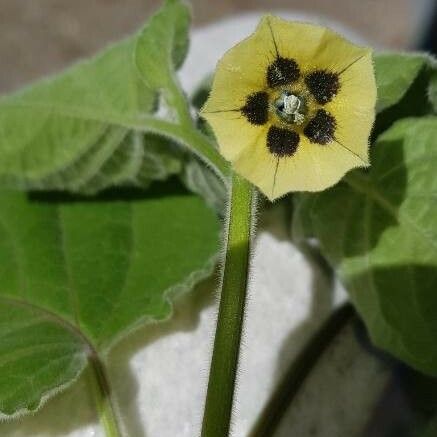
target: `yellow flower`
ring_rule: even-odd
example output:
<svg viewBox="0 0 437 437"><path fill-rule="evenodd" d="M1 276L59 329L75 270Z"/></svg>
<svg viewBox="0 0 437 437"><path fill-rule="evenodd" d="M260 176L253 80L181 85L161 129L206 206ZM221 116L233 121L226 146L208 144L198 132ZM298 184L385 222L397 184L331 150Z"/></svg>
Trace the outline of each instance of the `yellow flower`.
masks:
<svg viewBox="0 0 437 437"><path fill-rule="evenodd" d="M218 63L211 93L201 113L213 128L222 155L231 162L235 171L253 183L272 201L290 191L320 191L336 183L350 169L369 165L368 154L368 140L375 115L376 88L370 49L356 46L331 30L314 25L287 21L271 16L265 16L253 34L228 51Z"/></svg>

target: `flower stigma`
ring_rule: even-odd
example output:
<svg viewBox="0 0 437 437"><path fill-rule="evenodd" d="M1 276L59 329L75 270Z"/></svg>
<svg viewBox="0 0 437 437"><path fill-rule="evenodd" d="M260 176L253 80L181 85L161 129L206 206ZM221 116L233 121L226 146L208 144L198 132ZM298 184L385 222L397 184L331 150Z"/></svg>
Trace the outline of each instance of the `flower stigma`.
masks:
<svg viewBox="0 0 437 437"><path fill-rule="evenodd" d="M303 98L292 93L288 91L283 91L279 97L275 102L275 106L277 115L283 120L289 123L294 123L298 125L302 124L304 122L305 118L304 112L305 108L305 102Z"/></svg>

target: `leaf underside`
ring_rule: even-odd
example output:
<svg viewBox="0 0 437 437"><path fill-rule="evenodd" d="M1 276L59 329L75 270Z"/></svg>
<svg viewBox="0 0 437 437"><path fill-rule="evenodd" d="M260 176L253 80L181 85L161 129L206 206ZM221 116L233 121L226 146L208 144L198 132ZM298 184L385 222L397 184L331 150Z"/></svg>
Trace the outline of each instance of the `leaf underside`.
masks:
<svg viewBox="0 0 437 437"><path fill-rule="evenodd" d="M375 343L416 368L433 376L437 376L437 320L435 316L437 307L437 192L437 180L434 175L437 164L437 152L435 141L437 134L437 116L400 120L378 138L372 149L372 166L369 171L354 171L347 176L344 181L328 191L313 196L299 195L295 226L297 234L316 237L320 242L322 250L333 265L337 266L340 275L365 322Z"/></svg>

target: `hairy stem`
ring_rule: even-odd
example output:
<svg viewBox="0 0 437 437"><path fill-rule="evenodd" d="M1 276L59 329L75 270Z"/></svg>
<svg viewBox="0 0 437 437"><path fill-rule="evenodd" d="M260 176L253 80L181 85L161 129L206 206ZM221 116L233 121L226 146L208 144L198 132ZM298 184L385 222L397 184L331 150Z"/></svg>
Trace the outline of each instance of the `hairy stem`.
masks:
<svg viewBox="0 0 437 437"><path fill-rule="evenodd" d="M174 76L172 81L168 84L168 101L169 107L174 108L178 118L179 138L183 140L186 146L190 148L204 161L211 166L222 179L229 173L228 166L226 162L217 151L214 146L205 135L200 132L197 128L190 112L190 104L184 93L176 76Z"/></svg>
<svg viewBox="0 0 437 437"><path fill-rule="evenodd" d="M189 126L195 127L193 119L190 113L190 108L188 100L184 94L180 85L175 76L174 79L170 84L169 82L167 90L168 92L168 103L169 107L174 109L177 115L180 124L188 127Z"/></svg>
<svg viewBox="0 0 437 437"><path fill-rule="evenodd" d="M313 336L298 356L291 364L285 375L279 383L272 396L260 415L249 437L269 437L273 436L280 422L305 380L335 337L341 330L352 318L355 313L350 304L346 304L333 312L329 318Z"/></svg>
<svg viewBox="0 0 437 437"><path fill-rule="evenodd" d="M97 354L91 353L89 360L93 390L97 409L100 421L105 433L105 437L120 437L122 436L115 411L111 399L111 390L104 366Z"/></svg>
<svg viewBox="0 0 437 437"><path fill-rule="evenodd" d="M214 170L217 175L226 183L228 179L230 172L229 166L225 159L220 155L212 141L204 134L194 127L180 124L150 116L143 118L140 122L136 121L125 123L125 127L145 132L157 134L181 143L195 154L204 162Z"/></svg>
<svg viewBox="0 0 437 437"><path fill-rule="evenodd" d="M233 173L228 215L228 229L225 258L223 268L219 311L211 366L202 429L202 437L225 437L229 435L231 417L243 322L246 297L252 221L254 215L252 206L254 194L251 184Z"/></svg>
<svg viewBox="0 0 437 437"><path fill-rule="evenodd" d="M213 143L202 133L196 129L190 129L180 128L178 134L180 139L190 146L196 154L203 161L213 169L217 175L221 179L226 183L230 173L230 169L228 164L222 156L218 152Z"/></svg>

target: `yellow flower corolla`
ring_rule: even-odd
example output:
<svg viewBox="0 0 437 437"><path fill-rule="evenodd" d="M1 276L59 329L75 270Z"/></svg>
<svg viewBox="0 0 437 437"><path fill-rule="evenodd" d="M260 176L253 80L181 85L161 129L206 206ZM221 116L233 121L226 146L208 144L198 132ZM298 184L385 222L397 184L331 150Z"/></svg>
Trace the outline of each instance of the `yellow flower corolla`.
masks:
<svg viewBox="0 0 437 437"><path fill-rule="evenodd" d="M210 95L201 113L213 128L222 155L231 162L234 170L254 184L271 200L293 191L320 191L338 182L344 174L352 168L369 166L368 141L375 114L376 89L371 50L353 44L329 29L310 24L286 21L270 15L264 17L253 34L229 50L218 63Z"/></svg>

